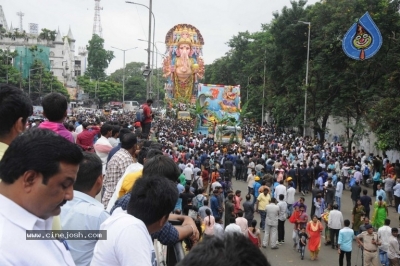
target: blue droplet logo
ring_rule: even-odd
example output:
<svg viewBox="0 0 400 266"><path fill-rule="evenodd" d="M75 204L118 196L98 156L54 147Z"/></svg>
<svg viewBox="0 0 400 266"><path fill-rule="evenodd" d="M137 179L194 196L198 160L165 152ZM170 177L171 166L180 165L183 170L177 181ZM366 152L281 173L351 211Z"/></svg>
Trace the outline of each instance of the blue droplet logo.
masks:
<svg viewBox="0 0 400 266"><path fill-rule="evenodd" d="M378 52L382 45L382 37L380 32L378 28L367 11L359 20L358 22L353 24L347 32L343 38L342 47L346 55L353 59L358 60L363 60L368 59L375 55Z"/></svg>

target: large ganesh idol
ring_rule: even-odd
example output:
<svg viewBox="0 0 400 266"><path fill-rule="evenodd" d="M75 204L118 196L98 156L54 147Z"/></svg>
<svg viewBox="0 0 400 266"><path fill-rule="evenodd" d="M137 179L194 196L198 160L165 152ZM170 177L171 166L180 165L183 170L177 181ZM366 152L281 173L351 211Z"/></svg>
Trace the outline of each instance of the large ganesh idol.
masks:
<svg viewBox="0 0 400 266"><path fill-rule="evenodd" d="M178 101L187 103L193 101L195 93L193 90L200 79L202 79L204 75L204 62L202 58L202 46L205 44L203 38L198 29L188 24L179 24L175 26L167 33L165 41L166 45L166 56L163 62L163 76L167 79L167 83L165 84L166 98L172 98Z"/></svg>

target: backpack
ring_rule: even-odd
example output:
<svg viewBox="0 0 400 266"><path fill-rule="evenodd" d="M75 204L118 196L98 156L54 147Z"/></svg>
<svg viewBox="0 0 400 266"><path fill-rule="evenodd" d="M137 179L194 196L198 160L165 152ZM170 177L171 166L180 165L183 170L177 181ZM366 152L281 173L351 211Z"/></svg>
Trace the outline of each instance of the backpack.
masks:
<svg viewBox="0 0 400 266"><path fill-rule="evenodd" d="M370 174L370 170L368 166L366 165L364 169L363 175L365 176L369 176Z"/></svg>
<svg viewBox="0 0 400 266"><path fill-rule="evenodd" d="M145 120L144 110L142 106L141 106L139 110L136 113L136 120L143 123Z"/></svg>
<svg viewBox="0 0 400 266"><path fill-rule="evenodd" d="M198 181L200 177L199 177L193 181L192 186L195 190L196 192L198 189Z"/></svg>
<svg viewBox="0 0 400 266"><path fill-rule="evenodd" d="M196 201L196 205L198 209L199 209L204 206L204 196L203 194L200 200L198 196L195 197Z"/></svg>

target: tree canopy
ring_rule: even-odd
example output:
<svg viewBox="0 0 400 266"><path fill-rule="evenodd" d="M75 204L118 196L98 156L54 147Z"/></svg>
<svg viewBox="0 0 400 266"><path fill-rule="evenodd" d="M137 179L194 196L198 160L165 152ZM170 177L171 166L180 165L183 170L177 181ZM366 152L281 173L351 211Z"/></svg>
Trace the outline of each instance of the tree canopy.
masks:
<svg viewBox="0 0 400 266"><path fill-rule="evenodd" d="M91 78L97 80L106 78L105 68L106 70L111 60L115 57L112 51L108 51L104 49L104 41L101 37L96 34L93 34L92 38L87 46L88 56L88 60L87 75Z"/></svg>
<svg viewBox="0 0 400 266"><path fill-rule="evenodd" d="M326 0L307 6L305 0L291 1L291 6L285 7L279 12L273 13L273 20L263 25L258 33L240 32L227 43L230 48L229 52L206 67L205 83L241 85L243 102L250 101L249 110L256 119L261 120L261 106L264 102L267 111L278 126L297 127L301 132L303 128L304 96L307 89L307 126L313 129L313 135L319 135L322 143L327 129L328 118L332 116L344 123L346 129L345 138L349 146L371 129L377 135L379 146L388 149L400 149L400 136L396 127L398 121L394 118L400 116L400 111L396 104L400 101L398 90L400 83L400 75L398 70L400 51L400 41L397 36L400 32L399 0ZM362 61L353 60L346 56L342 49L342 38L347 31L367 10L380 30L383 37L383 44L379 52L372 58ZM305 82L307 55L308 25L297 21L311 22L309 73L307 88ZM265 99L261 97L265 89ZM388 105L392 108L383 108Z"/></svg>

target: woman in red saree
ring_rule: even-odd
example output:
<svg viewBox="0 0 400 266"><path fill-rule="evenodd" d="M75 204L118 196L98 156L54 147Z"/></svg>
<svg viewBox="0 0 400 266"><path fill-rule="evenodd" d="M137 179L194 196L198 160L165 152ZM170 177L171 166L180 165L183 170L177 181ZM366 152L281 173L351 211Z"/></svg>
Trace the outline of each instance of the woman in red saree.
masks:
<svg viewBox="0 0 400 266"><path fill-rule="evenodd" d="M318 219L316 215L314 215L312 219L312 221L308 222L306 229L306 231L309 237L308 249L310 250L311 256L311 260L315 260L317 259L321 244L321 233L323 229L321 222Z"/></svg>

